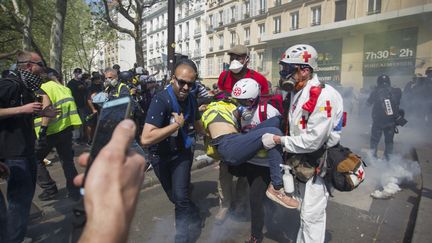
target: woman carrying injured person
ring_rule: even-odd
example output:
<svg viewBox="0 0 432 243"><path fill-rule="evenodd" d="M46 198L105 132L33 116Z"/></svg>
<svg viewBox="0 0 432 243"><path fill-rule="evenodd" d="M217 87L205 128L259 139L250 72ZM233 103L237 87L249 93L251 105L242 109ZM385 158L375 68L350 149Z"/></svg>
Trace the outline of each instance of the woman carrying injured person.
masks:
<svg viewBox="0 0 432 243"><path fill-rule="evenodd" d="M239 133L239 122L240 118L253 114L259 102L260 89L258 83L251 78L239 80L234 86L231 95L232 97L210 103L202 118L203 124L211 139L210 144L214 146L222 162L232 166L236 166L246 162L256 156L259 151L263 149L262 136L267 133L283 135L279 128L281 120L280 116L274 117L264 121L253 128L246 133ZM266 194L270 199L287 208L297 208L300 202L285 194L283 187L282 173L279 165L283 163L281 146L277 146L266 151L266 160L262 160L269 164L271 183L267 189Z"/></svg>

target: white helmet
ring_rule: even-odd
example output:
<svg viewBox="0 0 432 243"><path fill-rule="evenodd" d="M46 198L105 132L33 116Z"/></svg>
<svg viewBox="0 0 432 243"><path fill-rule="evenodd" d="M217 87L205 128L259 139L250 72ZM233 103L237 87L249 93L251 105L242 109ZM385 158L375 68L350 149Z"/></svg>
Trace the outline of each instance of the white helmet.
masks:
<svg viewBox="0 0 432 243"><path fill-rule="evenodd" d="M299 44L291 47L286 50L283 54L280 61L280 64L286 63L287 64L296 64L307 65L311 67L311 68L315 70L318 66L317 65L317 59L318 55L316 50L312 46L305 44Z"/></svg>
<svg viewBox="0 0 432 243"><path fill-rule="evenodd" d="M231 95L233 98L240 99L255 99L259 96L260 92L260 86L254 79L250 78L243 78L236 82L234 86L233 87Z"/></svg>

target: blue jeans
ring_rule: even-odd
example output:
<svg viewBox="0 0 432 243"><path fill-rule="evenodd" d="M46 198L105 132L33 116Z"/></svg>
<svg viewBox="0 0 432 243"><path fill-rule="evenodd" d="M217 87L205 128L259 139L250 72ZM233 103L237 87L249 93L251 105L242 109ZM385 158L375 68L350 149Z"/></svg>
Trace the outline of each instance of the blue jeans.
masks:
<svg viewBox="0 0 432 243"><path fill-rule="evenodd" d="M26 233L29 216L31 205L35 190L36 174L36 161L34 157L27 158L11 159L6 159L5 164L10 168L10 175L8 179L7 196L8 203L7 216L7 232L8 242L13 243L20 243L24 238Z"/></svg>
<svg viewBox="0 0 432 243"><path fill-rule="evenodd" d="M217 138L212 141L212 144L215 145L222 161L227 164L233 166L239 165L246 162L254 157L259 150L263 149L263 146L261 138L265 133L269 133L282 136L282 131L278 128L280 127L281 117L277 116L264 121L253 129L246 133L228 134ZM267 151L267 157L269 164L271 182L275 186L279 186L283 185L282 175L280 166L283 162L282 153L282 146L277 146Z"/></svg>
<svg viewBox="0 0 432 243"><path fill-rule="evenodd" d="M175 213L176 231L175 242L189 242L190 238L189 225L194 223L200 219L199 210L189 197L189 188L191 175L190 174L193 157L192 151L188 150L180 153L174 157L163 157L153 154L150 155L150 161L154 169L154 171L169 199L175 206Z"/></svg>

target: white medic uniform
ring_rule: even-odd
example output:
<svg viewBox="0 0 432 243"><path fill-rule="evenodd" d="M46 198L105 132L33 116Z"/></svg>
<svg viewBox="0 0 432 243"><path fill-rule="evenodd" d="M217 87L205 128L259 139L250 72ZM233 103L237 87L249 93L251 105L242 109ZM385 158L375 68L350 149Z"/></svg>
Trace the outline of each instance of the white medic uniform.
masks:
<svg viewBox="0 0 432 243"><path fill-rule="evenodd" d="M261 123L259 116L259 110L260 109L256 108L251 119L247 121L243 119L242 118L240 122L241 124L241 129L242 131L247 130L249 130L255 127L260 123ZM260 166L264 166L268 167L269 166L267 158L263 158L258 156L255 156L255 157L248 161L248 163L249 163ZM276 116L280 116L281 115L279 111L274 107L271 104L267 103L267 119L269 119Z"/></svg>
<svg viewBox="0 0 432 243"><path fill-rule="evenodd" d="M311 113L301 107L309 100L311 87L321 85L316 74L307 82L304 88L296 93L291 94L291 105L288 116L290 136L282 137L282 143L284 146L284 150L290 153L310 153L316 151L326 143L329 148L335 145L340 141L340 131L334 131L343 117L343 100L340 94L332 87L326 84L319 96L315 107ZM299 196L302 198L300 211L301 221L300 228L297 237L297 243L317 243L324 242L325 238L326 220L326 208L328 197L328 193L323 180L321 177L317 177L315 183L312 182L313 178L309 179L304 187L304 192Z"/></svg>

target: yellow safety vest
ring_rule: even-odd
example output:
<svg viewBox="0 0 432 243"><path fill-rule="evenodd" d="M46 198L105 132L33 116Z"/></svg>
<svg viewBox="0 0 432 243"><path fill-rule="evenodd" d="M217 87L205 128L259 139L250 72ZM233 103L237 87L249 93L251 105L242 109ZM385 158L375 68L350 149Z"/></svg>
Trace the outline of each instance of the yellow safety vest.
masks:
<svg viewBox="0 0 432 243"><path fill-rule="evenodd" d="M209 104L206 110L203 114L201 118L202 121L205 129L207 129L209 124L218 116L216 115L221 115L224 120L225 120L236 127L238 126L238 125L233 116L233 112L236 108L236 105L228 101L222 100L220 101L213 102Z"/></svg>
<svg viewBox="0 0 432 243"><path fill-rule="evenodd" d="M51 101L53 107L61 109L61 113L54 118L51 118L48 124L47 131L47 135L56 134L71 126L79 126L83 124L79 116L77 109L76 104L71 93L70 89L54 81L49 81L42 84L41 89L47 94ZM34 121L36 134L38 134L42 123L42 118L36 118Z"/></svg>
<svg viewBox="0 0 432 243"><path fill-rule="evenodd" d="M117 93L113 94L113 97L119 97L120 92L122 87L125 86L127 87L126 84L122 83L120 83L117 89Z"/></svg>

